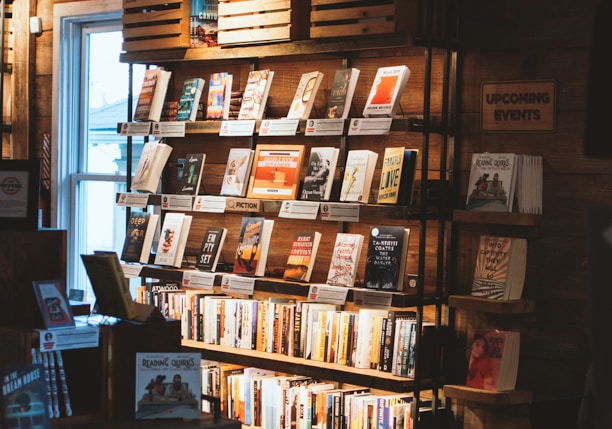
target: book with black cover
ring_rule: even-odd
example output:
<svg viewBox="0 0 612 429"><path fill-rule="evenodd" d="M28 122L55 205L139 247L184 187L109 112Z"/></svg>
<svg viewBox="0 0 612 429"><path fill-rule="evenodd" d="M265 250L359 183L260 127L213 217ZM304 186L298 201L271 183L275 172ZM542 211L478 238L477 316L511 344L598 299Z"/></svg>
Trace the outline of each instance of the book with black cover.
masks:
<svg viewBox="0 0 612 429"><path fill-rule="evenodd" d="M405 270L408 248L410 229L402 226L371 226L370 231L368 244L364 278L364 283L367 288L373 289L402 290L405 276Z"/></svg>
<svg viewBox="0 0 612 429"><path fill-rule="evenodd" d="M310 151L309 159L306 167L306 171L301 191L301 199L313 201L328 201L331 195L337 162L339 155L339 149L335 147L312 147Z"/></svg>
<svg viewBox="0 0 612 429"><path fill-rule="evenodd" d="M131 211L130 216L120 259L126 262L133 262L148 263L159 216L148 212Z"/></svg>
<svg viewBox="0 0 612 429"><path fill-rule="evenodd" d="M196 263L196 268L203 270L215 271L220 257L222 248L227 234L227 228L216 226L207 226Z"/></svg>
<svg viewBox="0 0 612 429"><path fill-rule="evenodd" d="M356 68L343 68L336 70L332 84L326 112L326 118L331 119L339 118L341 119L345 119L349 116L351 104L360 72L360 70Z"/></svg>
<svg viewBox="0 0 612 429"><path fill-rule="evenodd" d="M179 194L188 195L198 195L201 182L202 174L206 158L206 154L202 153L191 153L186 155L185 162L183 167L180 185Z"/></svg>

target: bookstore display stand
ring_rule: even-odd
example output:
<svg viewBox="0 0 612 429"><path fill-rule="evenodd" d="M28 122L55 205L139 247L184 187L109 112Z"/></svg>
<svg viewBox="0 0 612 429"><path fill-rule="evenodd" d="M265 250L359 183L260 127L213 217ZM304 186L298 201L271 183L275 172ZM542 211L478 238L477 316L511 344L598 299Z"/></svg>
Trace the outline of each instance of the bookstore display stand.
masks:
<svg viewBox="0 0 612 429"><path fill-rule="evenodd" d="M449 235L452 187L451 173L455 149L449 108L453 103L457 57L449 41L434 40L431 29L423 35L393 35L359 39L306 40L265 45L205 49L137 51L122 53L121 62L163 66L172 71L175 81L169 94L176 93L183 79L195 73L205 76L228 67L233 74L235 89L243 82L237 82L237 75L247 76L245 70L269 68L277 69L275 80L280 82L283 72L292 77L296 65L309 62L330 70L355 65L371 71L382 65L410 60L410 66L421 72L408 105L399 107L409 113L404 117L393 117L388 136L351 136L346 128L341 134L310 139L305 135L306 121L300 120L296 136L278 138L277 143L298 142L318 146L336 146L340 148L339 166L343 165L349 149L366 147L379 153L379 164L385 147L408 145L407 140L418 147L421 167L416 176L421 185L412 206L361 204L359 221L307 222L302 220L292 223L322 226L328 231L367 230L371 224L387 221L410 227L414 236L409 254L411 272L417 276L416 285L399 292L389 292L391 309L416 309L417 332L421 332L425 317L436 325L435 354L441 356L444 329L447 325L445 303L447 292L445 273L450 239ZM442 412L442 359L434 358L433 369L423 376L418 364L413 378L394 376L386 372L321 362L278 354L211 345L198 341L182 339L183 350L202 352L202 358L309 376L341 383L362 385L385 392L412 392L420 406L414 408L415 427L426 427L427 416ZM167 137L166 142L174 147L173 157L197 151L207 153L203 176L220 184L228 147L239 146L254 149L259 142L275 142L273 137L259 135L264 120L257 120L253 134L246 137L220 137L221 121L198 121L185 123L185 137ZM254 278L253 298L284 297L308 301L309 284L287 281L270 275L286 256L282 242L276 242L269 248L267 276ZM244 216L269 216L282 225L278 215L281 201L260 199L257 211L219 214L191 212L193 223L185 254L189 256L200 243L205 221L215 218L229 231L226 245L229 249L237 233L236 220ZM145 265L140 272L141 278L180 282L183 277L183 269ZM176 160L171 157L164 174L163 193L175 194L170 178L176 177ZM288 109L294 89L287 89L287 102L276 106L273 82L267 116ZM350 287L344 309L358 308L352 301L355 292L368 290ZM434 1L427 1L427 28L432 28ZM355 99L362 103L370 82L366 82ZM162 196L150 193L147 204L160 204ZM421 335L416 335L415 360L419 361ZM447 17L452 15L452 1L445 1ZM220 292L220 274L215 277L214 292ZM203 190L215 195L214 185L207 183ZM233 251L224 251L224 262L229 264ZM287 231L296 227L290 222L277 228ZM326 268L313 273L314 284ZM330 255L319 256L326 265ZM315 116L321 103L316 103L313 111ZM434 78L434 66L441 70ZM421 407L431 408L428 414Z"/></svg>

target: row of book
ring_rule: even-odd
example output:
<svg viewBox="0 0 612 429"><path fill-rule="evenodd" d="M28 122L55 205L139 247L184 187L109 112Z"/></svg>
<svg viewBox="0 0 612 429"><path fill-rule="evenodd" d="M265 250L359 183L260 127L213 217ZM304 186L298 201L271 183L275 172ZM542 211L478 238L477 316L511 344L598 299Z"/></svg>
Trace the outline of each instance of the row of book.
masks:
<svg viewBox="0 0 612 429"><path fill-rule="evenodd" d="M363 112L363 117L393 117L399 106L399 101L410 76L410 69L404 65L378 67ZM145 71L134 115L134 121L160 121L172 73L162 68L153 68ZM262 119L267 101L275 71L268 69L250 71L241 95L240 107L237 116L238 120ZM326 118L347 118L360 72L357 68L341 68L335 72L326 109ZM209 76L206 110L205 118L212 120L229 118L233 78L229 72L215 72ZM309 119L316 96L325 74L319 71L302 73L286 117L288 119ZM181 121L195 121L206 84L205 78L199 77L190 77L183 82L174 120Z"/></svg>

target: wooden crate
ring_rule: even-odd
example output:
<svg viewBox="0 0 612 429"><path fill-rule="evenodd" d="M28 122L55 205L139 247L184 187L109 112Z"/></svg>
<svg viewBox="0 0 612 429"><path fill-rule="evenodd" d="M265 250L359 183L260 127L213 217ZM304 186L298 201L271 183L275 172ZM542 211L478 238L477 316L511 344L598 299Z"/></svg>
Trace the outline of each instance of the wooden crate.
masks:
<svg viewBox="0 0 612 429"><path fill-rule="evenodd" d="M190 1L176 0L123 0L123 50L127 52L134 51L154 50L176 48L188 48L190 44Z"/></svg>
<svg viewBox="0 0 612 429"><path fill-rule="evenodd" d="M338 37L348 37L390 34L416 30L419 10L419 1L413 0L311 0L310 29L310 38L316 39Z"/></svg>
<svg viewBox="0 0 612 429"><path fill-rule="evenodd" d="M302 0L219 0L218 41L220 45L234 45L264 43L297 40L308 38L308 13L310 6L309 2Z"/></svg>

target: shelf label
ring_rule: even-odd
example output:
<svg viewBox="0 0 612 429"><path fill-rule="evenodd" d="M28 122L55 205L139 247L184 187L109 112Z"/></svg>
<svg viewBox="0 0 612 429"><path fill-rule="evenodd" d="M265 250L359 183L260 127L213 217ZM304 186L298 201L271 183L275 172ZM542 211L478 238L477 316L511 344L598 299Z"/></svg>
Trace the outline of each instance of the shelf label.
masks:
<svg viewBox="0 0 612 429"><path fill-rule="evenodd" d="M168 122L154 122L152 125L152 135L156 137L185 137L185 121L170 121Z"/></svg>
<svg viewBox="0 0 612 429"><path fill-rule="evenodd" d="M388 135L392 124L392 118L350 118L348 135Z"/></svg>
<svg viewBox="0 0 612 429"><path fill-rule="evenodd" d="M50 330L37 330L39 333L39 347L41 352L57 351L75 349L99 347L99 327L87 324L79 324L74 327Z"/></svg>
<svg viewBox="0 0 612 429"><path fill-rule="evenodd" d="M392 294L381 291L371 290L354 290L353 295L353 303L357 306L361 306L369 308L390 309L392 298Z"/></svg>
<svg viewBox="0 0 612 429"><path fill-rule="evenodd" d="M188 211L192 211L192 204L193 200L191 195L184 195L166 194L161 195L161 208L165 210Z"/></svg>
<svg viewBox="0 0 612 429"><path fill-rule="evenodd" d="M309 119L306 123L305 136L326 136L341 135L343 134L345 121L344 119Z"/></svg>
<svg viewBox="0 0 612 429"><path fill-rule="evenodd" d="M298 219L308 219L315 220L318 213L320 203L313 201L306 201L286 200L282 202L278 217Z"/></svg>
<svg viewBox="0 0 612 429"><path fill-rule="evenodd" d="M121 206L125 206L143 208L147 206L148 202L149 194L143 193L121 193L118 200L117 205Z"/></svg>
<svg viewBox="0 0 612 429"><path fill-rule="evenodd" d="M341 305L345 304L349 289L345 287L333 286L325 284L311 284L309 288L308 297L308 301L313 302L321 302Z"/></svg>
<svg viewBox="0 0 612 429"><path fill-rule="evenodd" d="M122 123L120 129L120 136L150 136L151 124L150 122L131 122L129 123Z"/></svg>
<svg viewBox="0 0 612 429"><path fill-rule="evenodd" d="M297 130L299 124L299 120L287 119L278 119L276 120L266 120L262 121L259 131L259 136L296 136Z"/></svg>
<svg viewBox="0 0 612 429"><path fill-rule="evenodd" d="M121 265L123 273L126 278L139 278L143 267L143 265L139 264L130 264L122 263Z"/></svg>
<svg viewBox="0 0 612 429"><path fill-rule="evenodd" d="M210 272L206 272L195 270L188 270L184 271L182 279L182 285L187 287L205 290L211 290L213 289L216 273Z"/></svg>
<svg viewBox="0 0 612 429"><path fill-rule="evenodd" d="M321 219L329 221L338 221L359 222L360 205L353 203L321 203Z"/></svg>
<svg viewBox="0 0 612 429"><path fill-rule="evenodd" d="M256 199L234 198L227 198L226 203L225 209L229 211L238 212L257 212L261 211L262 205L261 200Z"/></svg>
<svg viewBox="0 0 612 429"><path fill-rule="evenodd" d="M227 120L222 122L219 133L219 136L227 136L225 137L234 136L252 136L255 130L256 120Z"/></svg>
<svg viewBox="0 0 612 429"><path fill-rule="evenodd" d="M226 202L227 198L218 196L196 196L194 202L192 210L198 212L221 213L225 213Z"/></svg>
<svg viewBox="0 0 612 429"><path fill-rule="evenodd" d="M251 295L253 294L256 277L247 277L234 274L227 274L223 276L221 284L221 291L229 293L235 293L247 295Z"/></svg>

